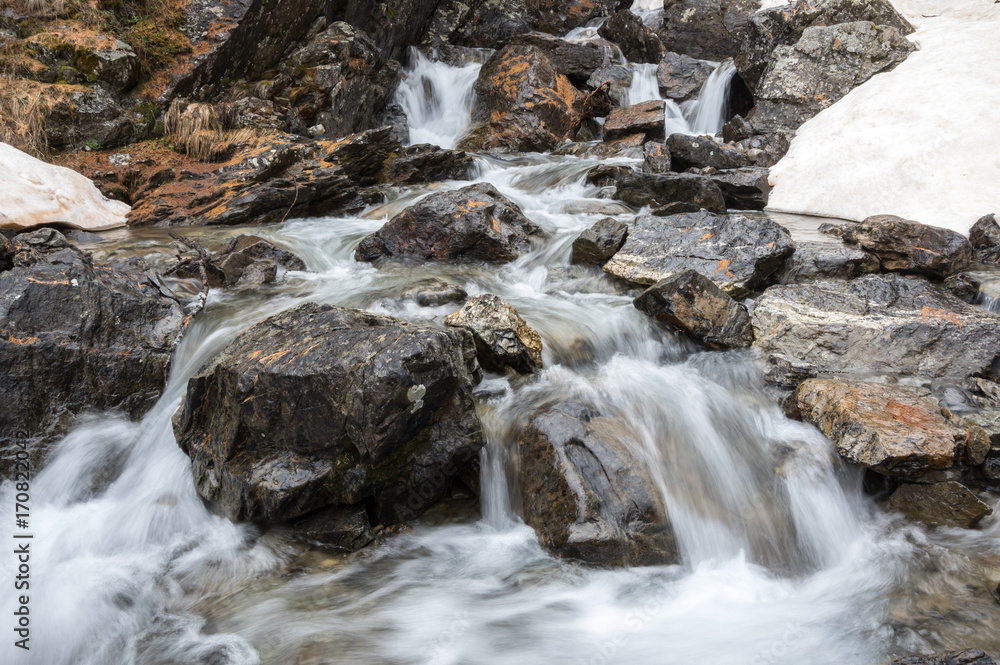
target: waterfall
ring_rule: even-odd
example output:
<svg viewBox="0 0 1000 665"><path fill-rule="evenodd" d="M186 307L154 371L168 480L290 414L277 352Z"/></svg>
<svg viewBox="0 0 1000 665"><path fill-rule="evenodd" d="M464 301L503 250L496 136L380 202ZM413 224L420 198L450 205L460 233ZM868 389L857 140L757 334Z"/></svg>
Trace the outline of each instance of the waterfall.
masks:
<svg viewBox="0 0 1000 665"><path fill-rule="evenodd" d="M439 61L434 57L428 58L415 49L411 49L412 64L405 74L396 94L395 101L404 109L409 127L409 144L429 143L445 148L454 148L467 131L471 122L471 111L475 96L473 87L481 67L479 63L467 63L461 66L455 66Z"/></svg>
<svg viewBox="0 0 1000 665"><path fill-rule="evenodd" d="M703 85L698 98L680 105L660 94L657 79L657 65L647 64L632 64L633 78L627 96L627 104L631 105L651 100L662 100L666 102L665 120L667 136L674 133L697 135L707 134L714 135L720 132L727 119L727 101L730 85L736 70L731 60L727 60L716 68Z"/></svg>

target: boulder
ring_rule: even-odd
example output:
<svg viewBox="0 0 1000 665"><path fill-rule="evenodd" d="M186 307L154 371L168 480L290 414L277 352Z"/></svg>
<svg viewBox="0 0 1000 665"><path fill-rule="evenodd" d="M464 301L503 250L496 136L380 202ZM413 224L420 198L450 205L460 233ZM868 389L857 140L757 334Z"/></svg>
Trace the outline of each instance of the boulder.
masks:
<svg viewBox="0 0 1000 665"><path fill-rule="evenodd" d="M190 379L184 404L174 423L178 444L191 457L196 489L215 511L231 519L270 523L293 519L323 508L367 505L372 519L387 525L416 517L444 494L458 471L484 444L471 393L479 378L472 335L465 331L409 324L394 318L350 309L308 303L266 319L237 337L219 356Z"/></svg>
<svg viewBox="0 0 1000 665"><path fill-rule="evenodd" d="M475 167L474 159L465 152L450 150L427 144L419 144L407 147L400 151L398 155L387 160L384 171L385 181L397 184L421 184L452 180L469 180Z"/></svg>
<svg viewBox="0 0 1000 665"><path fill-rule="evenodd" d="M739 50L748 19L761 5L760 0L664 0L662 12L652 26L664 44L669 46L671 50L696 58L718 61L734 56Z"/></svg>
<svg viewBox="0 0 1000 665"><path fill-rule="evenodd" d="M572 243L570 263L587 265L602 266L619 250L626 240L628 233L628 226L624 223L609 217L600 220L584 232Z"/></svg>
<svg viewBox="0 0 1000 665"><path fill-rule="evenodd" d="M847 461L885 475L904 477L916 477L928 471L951 468L964 451L967 432L943 418L940 405L929 390L917 387L835 379L808 379L799 386L795 397L803 419L814 424L835 443L838 453Z"/></svg>
<svg viewBox="0 0 1000 665"><path fill-rule="evenodd" d="M749 217L738 214L715 214L708 211L674 215L662 218L646 215L637 217L622 248L604 267L605 272L634 284L651 285L689 268L711 279L731 297L740 297L748 294L783 267L785 259L793 253L795 247L787 230L766 217Z"/></svg>
<svg viewBox="0 0 1000 665"><path fill-rule="evenodd" d="M972 227L968 236L973 249L975 260L981 263L992 264L1000 263L1000 225L997 221L995 213L981 217Z"/></svg>
<svg viewBox="0 0 1000 665"><path fill-rule="evenodd" d="M952 481L933 484L903 484L889 497L889 508L930 526L973 528L986 516L992 514L992 509L961 483Z"/></svg>
<svg viewBox="0 0 1000 665"><path fill-rule="evenodd" d="M576 86L584 86L593 73L604 65L607 58L605 48L602 44L591 42L568 42L553 35L536 32L528 32L511 38L507 43L534 46L544 52L557 71L565 76ZM605 42L608 48L613 46Z"/></svg>
<svg viewBox="0 0 1000 665"><path fill-rule="evenodd" d="M0 274L0 384L6 407L0 411L0 471L5 479L10 477L12 459L18 450L27 450L36 472L50 444L68 430L76 415L91 411L115 410L137 420L157 402L165 383L164 372L183 319L183 309L150 267L138 259L97 263L52 229L42 229L15 236L9 243L9 264Z"/></svg>
<svg viewBox="0 0 1000 665"><path fill-rule="evenodd" d="M424 307L434 307L452 303L464 302L468 296L467 292L458 286L436 278L428 278L417 282L401 291L401 298L411 300Z"/></svg>
<svg viewBox="0 0 1000 665"><path fill-rule="evenodd" d="M991 446L1000 447L1000 410L996 409L988 409L963 416L961 419L963 426L969 428L977 427L983 430L989 440Z"/></svg>
<svg viewBox="0 0 1000 665"><path fill-rule="evenodd" d="M643 144L643 171L647 173L670 173L672 170L672 165L671 156L669 150L665 144L651 141Z"/></svg>
<svg viewBox="0 0 1000 665"><path fill-rule="evenodd" d="M742 304L734 300L715 284L712 280L689 268L655 284L638 296L633 302L635 307L669 329L679 329L710 348L749 347L753 341L753 331L749 315Z"/></svg>
<svg viewBox="0 0 1000 665"><path fill-rule="evenodd" d="M49 68L48 72L35 78L52 84L61 79L67 83L97 84L114 93L122 93L132 88L140 81L140 61L134 50L128 44L100 32L75 30L67 26L51 26L44 31L33 34L25 40L34 58Z"/></svg>
<svg viewBox="0 0 1000 665"><path fill-rule="evenodd" d="M958 652L950 652L929 656L913 656L895 660L892 665L997 665L986 653L976 649L969 649Z"/></svg>
<svg viewBox="0 0 1000 665"><path fill-rule="evenodd" d="M615 185L617 181L628 174L633 173L633 169L624 166L609 164L603 164L589 169L585 177L587 183L594 186L601 187L606 187Z"/></svg>
<svg viewBox="0 0 1000 665"><path fill-rule="evenodd" d="M82 150L97 147L107 149L128 144L143 138L147 129L146 120L141 113L125 108L112 93L100 86L85 87L56 85L51 88L54 101L48 106L44 126L45 136L49 148L55 150Z"/></svg>
<svg viewBox="0 0 1000 665"><path fill-rule="evenodd" d="M755 166L751 166L711 173L707 176L720 187L727 208L737 210L764 210L767 205L772 187L769 182L769 172L767 168Z"/></svg>
<svg viewBox="0 0 1000 665"><path fill-rule="evenodd" d="M666 173L662 174L640 173L629 173L618 180L614 198L637 208L649 206L655 209L653 214L660 215L697 212L702 209L717 213L724 213L726 209L724 197L719 186L708 177L686 173Z"/></svg>
<svg viewBox="0 0 1000 665"><path fill-rule="evenodd" d="M22 230L45 225L57 225L92 231L98 231L124 226L130 208L127 204L105 198L89 179L69 169L48 164L4 143L0 143L0 188L4 193L4 203L0 215L0 228Z"/></svg>
<svg viewBox="0 0 1000 665"><path fill-rule="evenodd" d="M715 69L714 63L697 59L679 53L669 52L664 55L657 68L657 82L661 95L678 103L697 98L702 86Z"/></svg>
<svg viewBox="0 0 1000 665"><path fill-rule="evenodd" d="M757 299L752 315L757 346L765 356L777 355L807 363L823 374L870 375L874 370L884 374L963 380L968 376L988 371L1000 353L1000 327L996 316L959 300L944 289L921 278L890 274L870 274L848 281L819 281L807 284L771 286Z"/></svg>
<svg viewBox="0 0 1000 665"><path fill-rule="evenodd" d="M305 271L306 267L303 261L293 253L257 236L251 235L241 235L232 239L228 245L216 248L206 268L209 287L231 287L245 279L249 282L261 279L259 272L267 266L280 266L286 270ZM179 269L176 273L180 277L199 278L200 274L198 267L189 265Z"/></svg>
<svg viewBox="0 0 1000 665"><path fill-rule="evenodd" d="M445 325L464 328L472 332L479 362L486 370L501 373L510 369L522 374L528 374L542 367L542 341L540 335L524 321L513 306L490 293L472 297L458 312L445 317Z"/></svg>
<svg viewBox="0 0 1000 665"><path fill-rule="evenodd" d="M647 140L662 140L665 136L665 102L661 100L652 100L634 105L615 109L607 116L604 126L604 141L611 141L635 134L644 134Z"/></svg>
<svg viewBox="0 0 1000 665"><path fill-rule="evenodd" d="M517 445L519 483L523 520L535 530L542 546L558 555L604 565L652 565L678 563L680 558L679 549L656 483L626 442L635 436L625 419L605 416L581 402L568 400L539 409L518 426Z"/></svg>
<svg viewBox="0 0 1000 665"><path fill-rule="evenodd" d="M502 263L510 262L531 249L533 237L541 236L544 232L525 217L518 207L489 184L480 183L457 190L434 193L401 212L376 232L364 238L355 252L357 260L370 262L388 260L416 262L443 261Z"/></svg>
<svg viewBox="0 0 1000 665"><path fill-rule="evenodd" d="M664 49L659 37L645 26L640 18L628 9L623 9L613 14L597 31L600 36L618 45L626 59L632 63L647 63L654 64L659 63L663 55Z"/></svg>
<svg viewBox="0 0 1000 665"><path fill-rule="evenodd" d="M689 168L703 168L710 167L720 170L747 167L751 164L742 150L735 146L720 144L708 136L692 136L684 134L672 134L667 140L667 146L671 154L674 170L683 171Z"/></svg>
<svg viewBox="0 0 1000 665"><path fill-rule="evenodd" d="M913 26L886 0L796 0L792 6L778 6L757 12L749 17L743 43L733 60L743 80L754 94L776 48L780 46L790 46L798 42L806 28L813 26L833 26L837 24L865 21L876 25L893 27L902 35L913 33Z"/></svg>
<svg viewBox="0 0 1000 665"><path fill-rule="evenodd" d="M296 535L309 544L320 547L345 550L350 552L357 551L374 540L374 535L366 509L363 505L341 507L337 506L321 509L292 522L289 526Z"/></svg>
<svg viewBox="0 0 1000 665"><path fill-rule="evenodd" d="M885 270L922 274L932 277L944 278L968 268L972 255L972 247L965 237L952 230L931 226L889 215L877 215L866 219L860 224L853 227L844 239L878 256Z"/></svg>
<svg viewBox="0 0 1000 665"><path fill-rule="evenodd" d="M533 151L542 152L550 150L564 140L572 138L582 119L573 106L581 95L565 76L559 73L543 51L532 45L509 45L498 51L483 65L475 84L476 99L472 111L473 125L468 135L459 142L459 149L474 151L528 152Z"/></svg>
<svg viewBox="0 0 1000 665"><path fill-rule="evenodd" d="M782 129L796 129L807 120L847 95L850 91L881 72L890 70L904 60L916 47L896 28L861 21L824 27L811 27L804 30L801 37L795 44L776 48L756 90L755 97L756 103L752 122L755 128Z"/></svg>
<svg viewBox="0 0 1000 665"><path fill-rule="evenodd" d="M611 96L621 106L628 106L628 97L634 74L633 69L626 65L608 63L594 71L586 83L587 88L596 89L606 85Z"/></svg>
<svg viewBox="0 0 1000 665"><path fill-rule="evenodd" d="M880 268L879 258L874 255L856 248L822 242L801 242L797 244L795 253L787 260L780 281L786 284L800 283L828 278L850 280L865 274L878 272Z"/></svg>

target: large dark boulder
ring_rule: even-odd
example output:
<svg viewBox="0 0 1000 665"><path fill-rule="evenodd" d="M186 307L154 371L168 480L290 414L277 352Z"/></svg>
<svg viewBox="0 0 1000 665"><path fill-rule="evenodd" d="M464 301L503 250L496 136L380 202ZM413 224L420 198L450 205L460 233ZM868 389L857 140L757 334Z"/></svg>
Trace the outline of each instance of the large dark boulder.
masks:
<svg viewBox="0 0 1000 665"><path fill-rule="evenodd" d="M797 244L795 253L786 261L785 269L781 277L781 283L798 283L832 278L848 280L866 274L878 272L880 268L879 258L868 252L845 245L836 245L824 242L801 242Z"/></svg>
<svg viewBox="0 0 1000 665"><path fill-rule="evenodd" d="M748 159L743 150L733 145L721 144L709 137L674 133L668 137L666 143L671 155L674 170L683 171L691 167L700 168L712 167L719 170L732 169L750 166Z"/></svg>
<svg viewBox="0 0 1000 665"><path fill-rule="evenodd" d="M764 210L767 205L772 187L769 182L769 170L763 167L751 166L711 173L708 177L717 184L722 192L727 208L735 210Z"/></svg>
<svg viewBox="0 0 1000 665"><path fill-rule="evenodd" d="M664 215L688 212L696 212L702 209L718 213L725 213L726 209L723 193L719 186L708 177L686 173L629 173L618 180L615 198L637 208L648 206L654 208L654 214Z"/></svg>
<svg viewBox="0 0 1000 665"><path fill-rule="evenodd" d="M967 269L972 257L972 247L965 237L952 230L927 225L890 215L877 215L868 218L851 229L844 239L878 256L884 269L893 271L922 274L932 277L944 278Z"/></svg>
<svg viewBox="0 0 1000 665"><path fill-rule="evenodd" d="M634 284L651 285L690 268L713 280L720 288L732 297L744 296L759 286L770 276L781 269L786 258L794 252L794 245L787 230L766 217L750 217L738 214L719 214L701 212L658 217L646 215L637 217L622 248L603 268L606 272Z"/></svg>
<svg viewBox="0 0 1000 665"><path fill-rule="evenodd" d="M386 260L417 262L446 261L501 263L509 262L531 249L533 237L542 235L542 230L526 218L517 206L489 184L476 184L457 190L434 193L401 212L375 233L364 238L355 253L357 260L372 262Z"/></svg>
<svg viewBox="0 0 1000 665"><path fill-rule="evenodd" d="M474 158L464 152L444 149L428 144L419 144L404 148L386 162L384 170L384 179L394 184L418 184L431 183L449 180L469 180L475 168Z"/></svg>
<svg viewBox="0 0 1000 665"><path fill-rule="evenodd" d="M896 28L861 21L824 27L808 27L796 44L776 47L756 89L752 124L759 129L795 129L807 120L845 96L852 90L879 73L890 70L907 58L916 47Z"/></svg>
<svg viewBox="0 0 1000 665"><path fill-rule="evenodd" d="M646 27L638 16L629 10L624 9L612 15L597 31L600 36L618 45L626 59L632 63L646 63L655 64L661 61L664 51L663 44L658 36Z"/></svg>
<svg viewBox="0 0 1000 665"><path fill-rule="evenodd" d="M576 86L584 86L593 73L604 65L607 58L605 48L613 46L605 42L603 44L591 42L568 42L552 35L536 32L528 32L511 38L508 43L513 44L535 46L545 53L558 72L564 75Z"/></svg>
<svg viewBox="0 0 1000 665"><path fill-rule="evenodd" d="M459 470L484 444L471 393L479 378L473 338L467 331L407 324L394 318L355 310L309 303L266 319L239 336L212 362L190 379L183 407L173 424L179 445L191 457L196 489L215 511L234 520L281 522L324 508L366 505L373 519L389 525L418 515L443 495Z"/></svg>
<svg viewBox="0 0 1000 665"><path fill-rule="evenodd" d="M140 260L97 262L73 246L58 231L43 229L15 236L9 244L10 263L0 273L0 390L5 396L4 408L0 410L0 476L10 477L12 459L23 444L37 471L51 442L67 431L76 415L91 411L117 410L135 420L147 412L158 399L165 383L164 371L183 320L183 310L155 272Z"/></svg>
<svg viewBox="0 0 1000 665"><path fill-rule="evenodd" d="M660 94L678 103L692 99L696 99L704 83L716 68L713 63L677 53L670 52L665 54L657 68L657 80Z"/></svg>
<svg viewBox="0 0 1000 665"><path fill-rule="evenodd" d="M695 58L718 61L734 56L739 50L748 20L760 6L759 0L664 0L662 12L651 26L669 49Z"/></svg>
<svg viewBox="0 0 1000 665"><path fill-rule="evenodd" d="M804 284L771 286L757 300L752 314L756 339L755 344L766 356L775 355L807 363L820 373L868 376L872 373L963 380L968 376L988 371L1000 353L1000 318L960 300L943 288L922 278L889 273L864 275L850 281L828 280Z"/></svg>
<svg viewBox="0 0 1000 665"><path fill-rule="evenodd" d="M753 332L749 314L744 306L730 297L710 279L693 270L689 269L672 276L652 286L632 301L635 307L669 329L683 331L696 340L711 348L748 347L753 343Z"/></svg>
<svg viewBox="0 0 1000 665"><path fill-rule="evenodd" d="M509 369L522 374L528 374L542 367L542 340L537 331L530 327L513 306L491 293L471 297L461 309L445 318L445 325L464 328L472 333L475 341L479 362L486 370L503 373Z"/></svg>
<svg viewBox="0 0 1000 665"><path fill-rule="evenodd" d="M460 149L474 151L522 152L551 150L564 140L571 138L581 123L581 117L573 106L582 95L564 75L560 74L543 51L532 45L510 45L495 53L483 66L475 84L476 98L472 112L473 125L469 133L459 144Z"/></svg>
<svg viewBox="0 0 1000 665"><path fill-rule="evenodd" d="M652 565L679 562L679 550L655 481L625 442L634 435L625 419L606 416L578 401L568 400L540 408L518 426L517 442L519 482L523 520L535 530L542 546L559 555L603 565Z"/></svg>
<svg viewBox="0 0 1000 665"><path fill-rule="evenodd" d="M887 26L897 29L903 36L913 32L913 28L903 16L886 0L797 0L791 7L781 6L757 12L750 17L746 27L742 46L734 61L743 80L754 94L777 46L790 46L798 42L806 28L814 26L832 26L837 24L864 21L880 26Z"/></svg>

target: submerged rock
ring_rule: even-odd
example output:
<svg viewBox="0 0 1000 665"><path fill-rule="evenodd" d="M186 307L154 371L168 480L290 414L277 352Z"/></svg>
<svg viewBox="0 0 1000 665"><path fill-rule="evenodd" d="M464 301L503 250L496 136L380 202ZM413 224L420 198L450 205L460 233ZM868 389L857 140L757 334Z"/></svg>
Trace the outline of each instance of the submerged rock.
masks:
<svg viewBox="0 0 1000 665"><path fill-rule="evenodd" d="M650 285L690 268L711 279L732 297L740 297L749 293L782 267L786 258L794 252L794 245L787 230L766 217L749 217L737 214L719 215L707 212L674 215L662 218L646 215L637 217L622 248L605 266L604 271L634 284Z"/></svg>
<svg viewBox="0 0 1000 665"><path fill-rule="evenodd" d="M0 409L0 473L8 478L18 443L25 446L37 471L49 444L68 430L76 415L90 411L116 410L136 420L147 412L159 398L165 383L164 371L183 320L183 309L151 268L140 260L97 262L70 244L56 230L43 229L15 236L10 243L10 266L0 273L0 379L0 387L5 397L5 408Z"/></svg>
<svg viewBox="0 0 1000 665"><path fill-rule="evenodd" d="M971 245L965 237L952 230L931 226L889 215L878 215L865 219L862 223L852 227L844 237L845 241L854 243L879 257L883 268L893 271L923 274L931 277L944 278L968 268L972 254Z"/></svg>
<svg viewBox="0 0 1000 665"><path fill-rule="evenodd" d="M540 335L524 321L513 306L491 293L473 297L457 312L446 317L444 325L469 329L474 337L479 362L487 370L502 373L510 369L522 374L530 373L542 367L542 341Z"/></svg>
<svg viewBox="0 0 1000 665"><path fill-rule="evenodd" d="M638 296L633 302L635 307L669 329L678 329L711 348L748 347L753 343L753 331L749 315L745 307L730 297L710 279L693 270L689 269L655 284Z"/></svg>
<svg viewBox="0 0 1000 665"><path fill-rule="evenodd" d="M974 527L986 516L992 513L992 509L961 483L951 481L933 484L903 484L889 498L889 508L931 526L970 528Z"/></svg>
<svg viewBox="0 0 1000 665"><path fill-rule="evenodd" d="M209 261L206 270L209 287L230 287L244 279L253 277L247 272L260 270L268 266L280 266L287 270L305 271L306 267L303 261L293 253L277 246L262 238L251 235L240 235L232 240L230 244L215 250L229 249L229 252ZM182 277L199 277L198 267L188 266L175 273Z"/></svg>
<svg viewBox="0 0 1000 665"><path fill-rule="evenodd" d="M704 209L710 212L722 213L726 211L725 201L720 187L708 177L686 173L665 173L661 174L641 173L628 173L617 181L617 189L613 197L638 209L647 206L654 208L655 215L669 215L679 213L694 213Z"/></svg>
<svg viewBox="0 0 1000 665"><path fill-rule="evenodd" d="M441 497L458 471L483 446L483 436L472 398L472 389L480 378L472 335L465 331L408 324L393 318L354 310L308 303L269 318L240 335L218 357L189 380L184 406L173 424L178 443L191 458L197 491L221 514L235 520L270 522L289 520L328 506L347 507L367 502L374 519L389 524L415 517Z"/></svg>
<svg viewBox="0 0 1000 665"><path fill-rule="evenodd" d="M432 261L448 261L500 263L509 262L531 249L531 238L542 234L541 229L528 220L516 205L505 197L491 185L480 183L457 190L433 193L397 215L376 232L364 238L355 253L357 260L370 262L384 260L423 262Z"/></svg>
<svg viewBox="0 0 1000 665"><path fill-rule="evenodd" d="M1000 353L1000 319L982 309L963 302L942 288L922 278L890 274L871 274L848 281L819 281L809 284L771 286L757 299L752 316L756 337L755 345L766 355L777 355L811 364L819 373L867 376L873 373L963 380L968 376L988 371Z"/></svg>
<svg viewBox="0 0 1000 665"><path fill-rule="evenodd" d="M463 302L468 296L467 292L459 286L434 278L422 280L403 290L401 296L405 299L409 299L424 307L434 307L450 303Z"/></svg>
<svg viewBox="0 0 1000 665"><path fill-rule="evenodd" d="M624 223L611 218L603 218L582 233L572 244L570 263L577 264L602 266L623 246L628 234L628 226Z"/></svg>
<svg viewBox="0 0 1000 665"><path fill-rule="evenodd" d="M625 442L633 435L623 419L603 416L577 401L565 401L540 410L520 425L517 446L523 520L535 530L542 546L558 555L604 565L652 565L677 563L680 555L673 531L667 519L657 486L643 464L631 451Z"/></svg>
<svg viewBox="0 0 1000 665"><path fill-rule="evenodd" d="M611 141L636 134L643 134L647 140L661 140L665 138L664 116L666 103L662 100L653 100L634 105L615 109L608 116L604 125L604 141Z"/></svg>
<svg viewBox="0 0 1000 665"><path fill-rule="evenodd" d="M337 506L318 510L290 524L293 533L310 544L322 547L341 549L354 552L373 541L374 535L366 509L363 505L341 507Z"/></svg>
<svg viewBox="0 0 1000 665"><path fill-rule="evenodd" d="M831 379L809 379L801 384L796 393L798 407L804 419L814 424L835 443L838 453L849 462L890 476L913 477L928 471L951 468L964 450L967 432L943 418L938 402L928 389L868 382L855 382Z"/></svg>

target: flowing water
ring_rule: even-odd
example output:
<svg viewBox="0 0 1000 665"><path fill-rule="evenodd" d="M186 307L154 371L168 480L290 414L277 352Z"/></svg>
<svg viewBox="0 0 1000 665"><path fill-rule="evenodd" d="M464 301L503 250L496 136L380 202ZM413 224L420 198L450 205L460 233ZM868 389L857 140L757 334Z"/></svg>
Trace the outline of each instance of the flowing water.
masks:
<svg viewBox="0 0 1000 665"><path fill-rule="evenodd" d="M890 516L862 492L860 473L841 465L829 442L811 426L788 420L764 393L757 362L749 352L703 352L652 325L601 271L567 264L573 237L604 216L628 219L632 213L585 183L585 174L597 161L573 157L523 155L481 159L479 180L492 183L550 235L548 241L506 266L372 266L352 260L357 242L428 191L417 187L392 190L392 200L359 216L304 219L252 230L299 253L309 267L253 292L215 290L178 350L170 383L158 405L138 424L96 413L63 440L33 483L32 650L28 655L0 646L3 665L318 665L338 663L476 664L657 663L875 665L890 655L973 645L1000 653L999 609L989 590L1000 580L999 523L990 518L980 531L924 531ZM212 516L196 496L187 459L175 443L170 422L190 376L245 328L268 316L308 300L364 308L419 322L439 323L455 306L423 308L397 298L399 287L432 275L461 285L471 294L492 292L511 302L543 338L545 369L528 381L489 375L477 392L486 433L480 503L459 499L443 504L408 531L382 538L355 556L309 549L278 529L267 532ZM679 565L613 569L583 565L549 556L517 515L515 421L565 396L582 399L628 424L628 444L656 478L684 556ZM164 266L170 259L169 239L157 229L131 232L119 243L93 248L106 256L139 252ZM445 135L452 108L418 106L428 114L411 116L411 136ZM189 229L191 235L212 246L242 229ZM2 615L12 617L12 593L0 596ZM13 572L2 569L0 588L11 589ZM3 505L12 503L13 487L0 488ZM193 294L192 284L174 281L179 292ZM2 522L0 536L11 542L11 525ZM435 95L447 92L428 74Z"/></svg>

